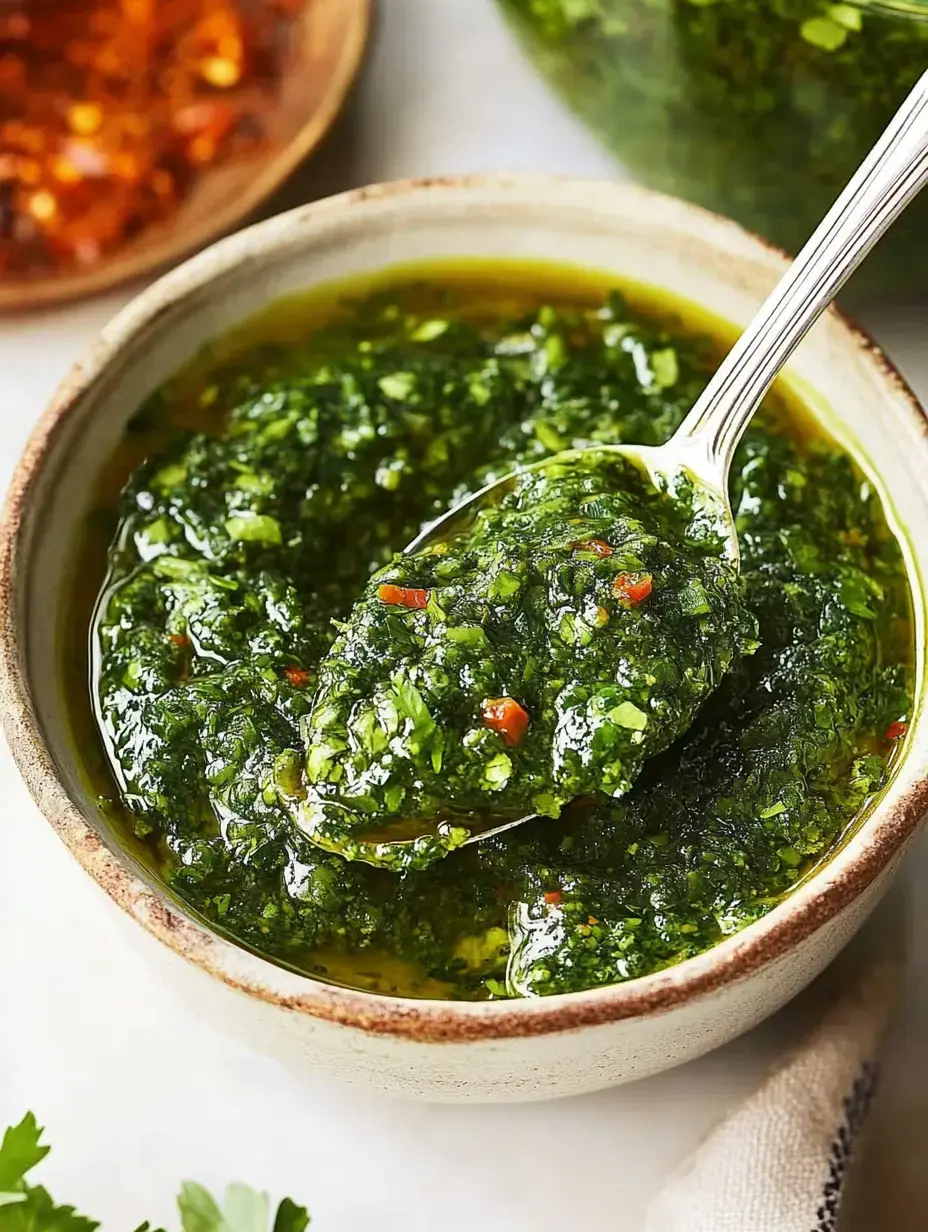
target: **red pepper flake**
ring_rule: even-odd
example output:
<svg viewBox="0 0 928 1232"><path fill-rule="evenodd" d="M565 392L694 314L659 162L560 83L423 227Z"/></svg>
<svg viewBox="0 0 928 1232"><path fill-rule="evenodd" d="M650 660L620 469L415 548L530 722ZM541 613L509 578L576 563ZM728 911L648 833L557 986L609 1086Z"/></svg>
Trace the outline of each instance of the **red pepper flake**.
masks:
<svg viewBox="0 0 928 1232"><path fill-rule="evenodd" d="M895 741L900 739L906 735L908 730L908 721L897 720L890 724L885 733L885 738L890 741Z"/></svg>
<svg viewBox="0 0 928 1232"><path fill-rule="evenodd" d="M517 701L510 697L486 699L483 703L481 714L486 726L498 732L509 747L520 744L529 723L529 714Z"/></svg>
<svg viewBox="0 0 928 1232"><path fill-rule="evenodd" d="M291 665L283 667L283 671L289 683L295 688L303 688L308 684L310 677L310 673L305 669Z"/></svg>
<svg viewBox="0 0 928 1232"><path fill-rule="evenodd" d="M649 597L653 590L652 577L649 573L636 576L623 573L617 576L613 584L613 589L616 597L622 601L635 605L639 604Z"/></svg>
<svg viewBox="0 0 928 1232"><path fill-rule="evenodd" d="M574 550L583 551L591 551L601 558L605 558L614 554L614 548L604 540L599 538L593 538L593 539L577 541L571 545Z"/></svg>
<svg viewBox="0 0 928 1232"><path fill-rule="evenodd" d="M429 598L429 590L425 589L404 587L392 584L381 584L378 588L378 597L380 601L388 605L401 606L412 609L423 609L427 606Z"/></svg>
<svg viewBox="0 0 928 1232"><path fill-rule="evenodd" d="M550 891L544 893L544 900L547 905L554 906L560 905L562 901L562 891Z"/></svg>
<svg viewBox="0 0 928 1232"><path fill-rule="evenodd" d="M170 225L186 198L197 193L204 170L252 154L262 143L268 118L278 106L296 32L301 31L306 0L268 0L247 4L240 0L71 0L67 3L0 0L0 277L22 278L95 263L150 227Z"/></svg>

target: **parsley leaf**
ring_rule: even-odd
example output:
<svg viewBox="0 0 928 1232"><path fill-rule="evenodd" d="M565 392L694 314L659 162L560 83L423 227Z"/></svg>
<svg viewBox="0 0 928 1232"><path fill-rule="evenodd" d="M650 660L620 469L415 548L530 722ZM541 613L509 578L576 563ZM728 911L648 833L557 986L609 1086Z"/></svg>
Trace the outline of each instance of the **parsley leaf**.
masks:
<svg viewBox="0 0 928 1232"><path fill-rule="evenodd" d="M42 1131L37 1125L34 1115L30 1111L18 1125L7 1128L0 1146L0 1193L11 1193L23 1179L26 1173L38 1164L48 1153L50 1148L40 1144Z"/></svg>
<svg viewBox="0 0 928 1232"><path fill-rule="evenodd" d="M194 1182L184 1181L176 1202L181 1216L181 1225L183 1232L219 1232L223 1225L222 1213L211 1194L202 1186Z"/></svg>
<svg viewBox="0 0 928 1232"><path fill-rule="evenodd" d="M100 1225L69 1206L57 1206L45 1188L26 1184L25 1175L48 1155L49 1148L41 1143L42 1130L31 1112L19 1124L7 1129L0 1144L0 1232L96 1232ZM229 1184L222 1209L204 1186L188 1181L182 1184L177 1203L181 1219L181 1232L305 1232L310 1222L308 1211L288 1198L282 1199L271 1226L269 1196L240 1183ZM144 1221L134 1232L165 1232Z"/></svg>
<svg viewBox="0 0 928 1232"><path fill-rule="evenodd" d="M0 1207L0 1231L5 1232L94 1232L100 1226L97 1222L77 1213L73 1206L57 1206L44 1187L23 1185L21 1201Z"/></svg>
<svg viewBox="0 0 928 1232"><path fill-rule="evenodd" d="M49 1148L41 1144L42 1131L32 1113L27 1113L20 1123L7 1129L0 1145L0 1232L94 1232L99 1224L77 1213L72 1206L57 1207L44 1187L29 1185L24 1178L48 1154Z"/></svg>
<svg viewBox="0 0 928 1232"><path fill-rule="evenodd" d="M223 1222L216 1232L267 1232L269 1221L269 1199L267 1194L258 1192L241 1183L229 1184L226 1191L223 1214Z"/></svg>
<svg viewBox="0 0 928 1232"><path fill-rule="evenodd" d="M273 1232L305 1232L310 1223L310 1217L306 1208L298 1205L288 1198L283 1198L277 1210L273 1227Z"/></svg>
<svg viewBox="0 0 928 1232"><path fill-rule="evenodd" d="M268 1232L270 1212L268 1195L240 1183L230 1184L226 1191L222 1210L210 1193L201 1185L189 1181L183 1183L178 1200L182 1223L182 1232ZM275 1217L272 1232L304 1232L311 1220L306 1209L285 1198L279 1205Z"/></svg>

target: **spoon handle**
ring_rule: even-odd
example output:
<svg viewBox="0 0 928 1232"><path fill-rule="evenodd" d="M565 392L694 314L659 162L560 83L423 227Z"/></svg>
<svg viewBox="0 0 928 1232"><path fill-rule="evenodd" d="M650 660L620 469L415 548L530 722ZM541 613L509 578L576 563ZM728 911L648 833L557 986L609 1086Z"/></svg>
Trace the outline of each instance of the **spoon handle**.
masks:
<svg viewBox="0 0 928 1232"><path fill-rule="evenodd" d="M745 428L790 355L868 252L928 181L928 72L925 73L759 312L725 358L675 436L688 451L699 448L699 462L695 466L709 474L727 473L733 454Z"/></svg>

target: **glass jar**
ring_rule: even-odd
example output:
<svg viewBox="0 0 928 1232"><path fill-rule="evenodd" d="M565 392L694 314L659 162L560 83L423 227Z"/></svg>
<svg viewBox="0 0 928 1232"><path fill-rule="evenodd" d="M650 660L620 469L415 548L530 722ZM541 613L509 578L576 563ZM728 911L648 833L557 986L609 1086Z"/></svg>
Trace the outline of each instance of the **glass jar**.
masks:
<svg viewBox="0 0 928 1232"><path fill-rule="evenodd" d="M728 215L790 252L798 251L928 63L928 0L825 3L821 0L500 0L542 72L627 168L645 184ZM854 297L928 289L928 195L917 200L863 266L851 285Z"/></svg>

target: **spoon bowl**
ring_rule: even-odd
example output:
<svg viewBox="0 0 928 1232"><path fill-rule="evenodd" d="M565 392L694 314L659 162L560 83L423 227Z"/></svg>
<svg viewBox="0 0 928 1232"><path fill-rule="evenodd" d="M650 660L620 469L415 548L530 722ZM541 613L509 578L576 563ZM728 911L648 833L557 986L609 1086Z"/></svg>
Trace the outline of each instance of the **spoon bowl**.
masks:
<svg viewBox="0 0 928 1232"><path fill-rule="evenodd" d="M681 478L688 479L700 496L700 509L718 528L720 550L739 568L740 558L737 533L727 491L713 485L713 474L707 476L696 469L706 460L678 433L662 446L615 445L601 444L563 451L505 475L471 494L439 518L425 526L403 551L405 555L414 556L463 533L482 509L495 503L512 489L518 477L529 471L537 471L556 461L560 465L581 460L592 452L605 453L620 457L644 473L656 488L665 491L671 499ZM538 813L527 814L473 830L462 845L467 846L495 837L537 818ZM413 840L388 840L391 848Z"/></svg>
<svg viewBox="0 0 928 1232"><path fill-rule="evenodd" d="M672 499L682 479L688 482L692 493L698 493L697 509L701 518L710 519L720 541L719 551L739 568L740 555L734 518L726 491L715 485L715 478L698 446L702 438L698 438L695 447L681 431L662 446L617 445L599 444L562 451L523 467L485 485L425 527L404 549L404 555L416 556L465 533L482 510L495 504L512 490L520 477L556 463L559 467L574 462L580 463L593 452L622 458L644 474L655 488ZM455 824L466 825L472 832L462 845L467 846L499 835L537 818L538 813L530 812L521 816L474 827L473 818L438 823L434 828L438 833ZM365 841L391 848L411 845L417 836L399 837L384 834L369 837Z"/></svg>

